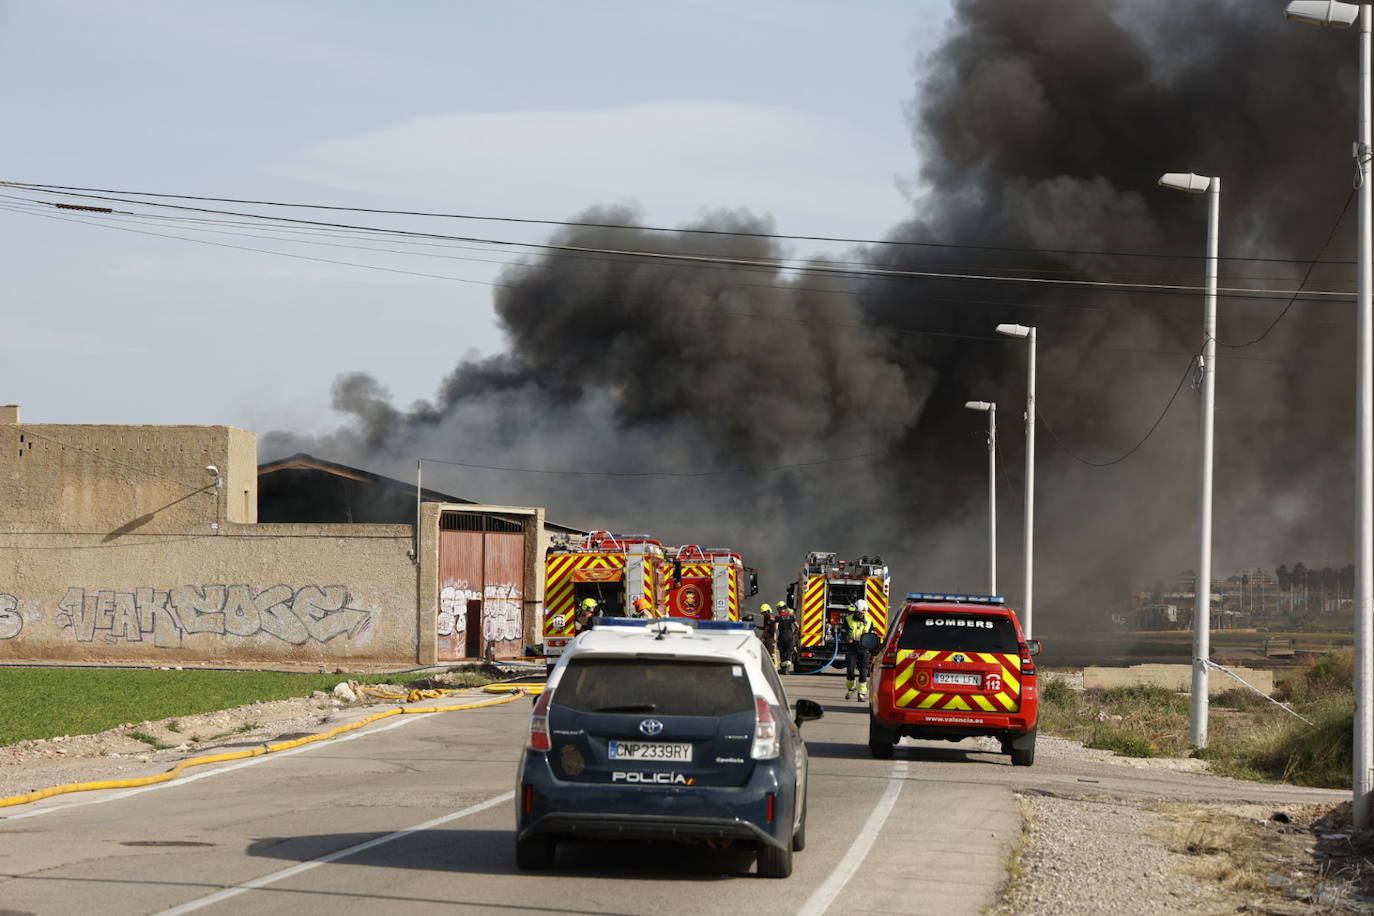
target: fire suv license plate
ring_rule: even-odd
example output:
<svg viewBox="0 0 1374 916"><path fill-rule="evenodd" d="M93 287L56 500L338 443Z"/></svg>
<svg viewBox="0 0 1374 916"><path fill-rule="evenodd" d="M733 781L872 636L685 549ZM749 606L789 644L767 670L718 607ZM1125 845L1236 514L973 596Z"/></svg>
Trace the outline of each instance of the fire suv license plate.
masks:
<svg viewBox="0 0 1374 916"><path fill-rule="evenodd" d="M934 677L934 684L948 684L968 686L981 686L982 681L981 674L952 672L935 672Z"/></svg>
<svg viewBox="0 0 1374 916"><path fill-rule="evenodd" d="M691 762L691 744L684 743L622 741L609 741L609 758L617 760L657 760Z"/></svg>

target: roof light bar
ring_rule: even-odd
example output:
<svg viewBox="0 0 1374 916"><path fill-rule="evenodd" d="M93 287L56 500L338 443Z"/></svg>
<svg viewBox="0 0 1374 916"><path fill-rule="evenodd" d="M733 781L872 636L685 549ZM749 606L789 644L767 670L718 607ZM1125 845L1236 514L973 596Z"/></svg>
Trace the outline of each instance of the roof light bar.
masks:
<svg viewBox="0 0 1374 916"><path fill-rule="evenodd" d="M745 632L754 630L754 626L751 622L727 620L698 621L695 627L699 630L726 631L738 631Z"/></svg>
<svg viewBox="0 0 1374 916"><path fill-rule="evenodd" d="M936 593L911 592L907 596L908 601L933 601L953 603L1005 604L1005 598L1001 596Z"/></svg>

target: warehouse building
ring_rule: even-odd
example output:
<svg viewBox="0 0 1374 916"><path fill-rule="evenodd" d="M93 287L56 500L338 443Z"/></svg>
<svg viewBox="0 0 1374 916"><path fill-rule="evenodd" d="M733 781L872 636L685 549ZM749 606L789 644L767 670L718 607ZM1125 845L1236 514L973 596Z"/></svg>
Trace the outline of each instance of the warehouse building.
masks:
<svg viewBox="0 0 1374 916"><path fill-rule="evenodd" d="M259 667L415 667L485 655L512 656L537 641L543 594L542 558L551 534L575 530L547 523L542 508L483 505L432 490L417 491L415 485L303 454L258 466L255 433L226 426L149 426L24 424L15 405L0 410L0 662Z"/></svg>

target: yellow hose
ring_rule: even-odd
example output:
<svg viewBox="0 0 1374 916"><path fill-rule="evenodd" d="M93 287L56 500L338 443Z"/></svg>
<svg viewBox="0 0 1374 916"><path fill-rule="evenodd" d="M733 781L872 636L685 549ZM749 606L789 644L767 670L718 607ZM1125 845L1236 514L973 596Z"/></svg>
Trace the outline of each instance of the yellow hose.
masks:
<svg viewBox="0 0 1374 916"><path fill-rule="evenodd" d="M87 791L141 787L170 781L192 767L260 756L291 749L315 742L326 740L394 715L446 712L500 705L514 701L525 694L521 691L497 699L452 706L415 708L396 708L372 715L357 722L315 735L241 751L203 756L180 762L166 772L146 777L67 784L34 791L26 794L0 798L0 808L16 806L63 794Z"/></svg>
<svg viewBox="0 0 1374 916"><path fill-rule="evenodd" d="M488 693L502 693L517 692L529 695L541 695L545 685L541 683L500 683L487 685L480 689Z"/></svg>

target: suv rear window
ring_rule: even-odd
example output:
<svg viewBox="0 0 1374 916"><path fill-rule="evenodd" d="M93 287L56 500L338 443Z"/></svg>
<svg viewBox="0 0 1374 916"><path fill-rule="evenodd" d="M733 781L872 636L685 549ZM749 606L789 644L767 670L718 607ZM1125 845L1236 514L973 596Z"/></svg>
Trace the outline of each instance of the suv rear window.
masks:
<svg viewBox="0 0 1374 916"><path fill-rule="evenodd" d="M583 712L633 711L665 716L690 716L717 717L755 709L753 691L743 665L738 663L653 658L575 658L570 660L554 693L552 704Z"/></svg>
<svg viewBox="0 0 1374 916"><path fill-rule="evenodd" d="M1009 618L1001 616L988 616L960 613L914 612L907 617L898 642L898 649L918 649L942 651L955 650L1009 654L1017 653L1019 649L1015 628Z"/></svg>

